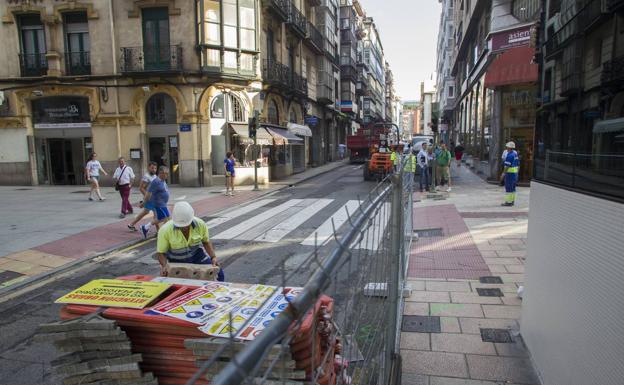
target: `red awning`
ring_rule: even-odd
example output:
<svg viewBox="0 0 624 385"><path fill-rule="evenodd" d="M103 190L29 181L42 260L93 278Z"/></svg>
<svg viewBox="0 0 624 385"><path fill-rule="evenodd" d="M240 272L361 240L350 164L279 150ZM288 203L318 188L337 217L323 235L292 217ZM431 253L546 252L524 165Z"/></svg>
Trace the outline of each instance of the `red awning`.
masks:
<svg viewBox="0 0 624 385"><path fill-rule="evenodd" d="M531 63L535 52L534 48L528 47L518 47L509 49L498 56L492 63L487 70L485 78L485 87L490 88L500 86L522 83L536 82L538 78L538 65Z"/></svg>

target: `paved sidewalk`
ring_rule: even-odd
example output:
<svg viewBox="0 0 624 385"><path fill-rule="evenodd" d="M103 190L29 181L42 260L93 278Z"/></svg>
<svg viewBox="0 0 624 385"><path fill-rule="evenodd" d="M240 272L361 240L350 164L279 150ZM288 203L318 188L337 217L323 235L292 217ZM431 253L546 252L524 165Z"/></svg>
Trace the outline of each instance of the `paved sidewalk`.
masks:
<svg viewBox="0 0 624 385"><path fill-rule="evenodd" d="M0 186L0 211L9 215L0 216L0 289L49 273L73 263L141 242L143 238L139 232L130 232L125 225L134 217L130 214L123 220L119 219L120 197L111 187L101 188L106 200L102 202L87 201L89 188L85 186ZM204 188L171 187L170 204L183 200L190 201L199 217L216 213L228 207L238 205L333 170L345 164L346 161L327 164L260 187L261 191L252 191L252 186L239 187L234 197L225 196L223 185ZM137 206L142 197L136 187L130 197L137 214L140 210Z"/></svg>
<svg viewBox="0 0 624 385"><path fill-rule="evenodd" d="M529 188L519 188L516 207L501 207L504 193L502 188L487 183L464 167L453 166L453 191L443 200L432 200L415 193L415 200L422 199L414 205L414 229L441 229L442 234L424 234L412 246L408 276L413 290L411 297L406 299L401 337L401 352L403 360L402 385L454 385L539 384L525 349L518 335L522 301L516 295L518 287L523 282L524 262L526 256ZM503 283L493 284L479 282L484 277L498 277Z"/></svg>

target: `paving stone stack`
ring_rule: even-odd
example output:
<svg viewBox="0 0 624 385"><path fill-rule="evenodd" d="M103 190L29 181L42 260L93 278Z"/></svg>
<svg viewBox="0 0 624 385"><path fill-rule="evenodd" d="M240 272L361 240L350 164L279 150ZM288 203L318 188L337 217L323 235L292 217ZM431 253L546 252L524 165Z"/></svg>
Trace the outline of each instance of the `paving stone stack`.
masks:
<svg viewBox="0 0 624 385"><path fill-rule="evenodd" d="M130 340L124 331L120 329L115 321L104 318L97 314L91 314L75 319L40 325L35 340L43 342L52 342L58 350L67 354L51 362L52 367L56 373L63 376L63 385L154 385L158 384L152 373L143 373L139 366L142 359L141 355L132 353Z"/></svg>

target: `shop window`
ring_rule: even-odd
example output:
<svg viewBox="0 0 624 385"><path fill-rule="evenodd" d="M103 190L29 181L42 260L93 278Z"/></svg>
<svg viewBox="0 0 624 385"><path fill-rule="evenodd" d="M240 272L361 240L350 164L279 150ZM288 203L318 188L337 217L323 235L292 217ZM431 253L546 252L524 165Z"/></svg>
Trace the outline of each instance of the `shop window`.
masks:
<svg viewBox="0 0 624 385"><path fill-rule="evenodd" d="M27 14L18 17L18 23L20 35L20 46L21 50L20 57L22 76L37 76L46 75L47 69L46 48L44 30L39 14Z"/></svg>
<svg viewBox="0 0 624 385"><path fill-rule="evenodd" d="M290 112L289 117L289 121L293 123L297 123L298 121L298 116L296 111L294 110L296 109L291 109Z"/></svg>
<svg viewBox="0 0 624 385"><path fill-rule="evenodd" d="M206 68L220 71L253 74L255 70L255 60L257 53L256 28L256 0L197 0L196 4L198 15L198 23L199 41L204 53L202 57L202 66Z"/></svg>
<svg viewBox="0 0 624 385"><path fill-rule="evenodd" d="M67 74L76 75L81 75L90 74L90 41L87 16L85 12L73 12L63 14L64 23L65 41L66 52L65 57L66 70Z"/></svg>
<svg viewBox="0 0 624 385"><path fill-rule="evenodd" d="M274 100L270 100L268 104L267 115L268 123L279 125L279 112L277 104Z"/></svg>
<svg viewBox="0 0 624 385"><path fill-rule="evenodd" d="M225 116L225 111L224 98L223 94L219 94L221 95L216 96L213 100L211 108L211 118L223 119Z"/></svg>
<svg viewBox="0 0 624 385"><path fill-rule="evenodd" d="M212 118L222 119L225 118L227 110L227 122L247 122L247 116L243 102L235 95L231 94L227 94L228 102L226 106L224 102L226 100L224 94L219 94L213 98L212 104L210 109Z"/></svg>
<svg viewBox="0 0 624 385"><path fill-rule="evenodd" d="M146 120L147 124L174 124L177 122L176 109L176 104L172 97L163 93L152 95L146 105Z"/></svg>
<svg viewBox="0 0 624 385"><path fill-rule="evenodd" d="M511 7L512 15L519 20L524 22L534 20L536 19L539 12L539 0L514 0Z"/></svg>

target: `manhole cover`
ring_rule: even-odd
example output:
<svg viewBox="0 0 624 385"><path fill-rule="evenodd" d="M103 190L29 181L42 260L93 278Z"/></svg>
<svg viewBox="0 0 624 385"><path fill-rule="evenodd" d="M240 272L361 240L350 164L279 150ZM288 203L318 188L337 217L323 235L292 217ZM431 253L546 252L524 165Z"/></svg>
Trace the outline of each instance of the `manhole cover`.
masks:
<svg viewBox="0 0 624 385"><path fill-rule="evenodd" d="M23 274L11 271L3 271L1 272L0 273L0 283L2 282L6 282L22 276L25 274Z"/></svg>
<svg viewBox="0 0 624 385"><path fill-rule="evenodd" d="M431 228L429 229L420 229L414 230L414 234L419 235L417 236L421 238L432 237L442 237L443 233L442 228Z"/></svg>
<svg viewBox="0 0 624 385"><path fill-rule="evenodd" d="M19 188L15 189L15 191L25 191L32 190L32 188Z"/></svg>
<svg viewBox="0 0 624 385"><path fill-rule="evenodd" d="M479 278L480 282L480 283L487 284L503 284L503 282L501 278L497 276L485 276Z"/></svg>
<svg viewBox="0 0 624 385"><path fill-rule="evenodd" d="M505 296L499 288L476 288L477 292L479 296L492 297L500 297Z"/></svg>
<svg viewBox="0 0 624 385"><path fill-rule="evenodd" d="M441 333L440 317L436 316L411 316L407 315L403 317L402 326L402 331L407 332L434 333Z"/></svg>
<svg viewBox="0 0 624 385"><path fill-rule="evenodd" d="M508 330L504 329L493 329L487 328L485 329L481 328L480 330L482 341L486 342L501 343L513 343L513 340Z"/></svg>

